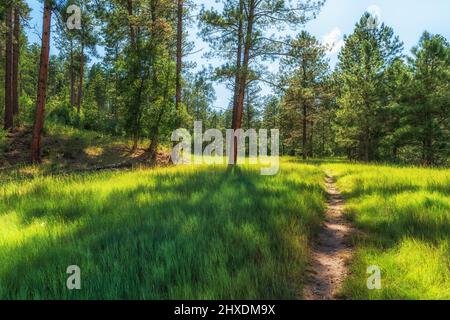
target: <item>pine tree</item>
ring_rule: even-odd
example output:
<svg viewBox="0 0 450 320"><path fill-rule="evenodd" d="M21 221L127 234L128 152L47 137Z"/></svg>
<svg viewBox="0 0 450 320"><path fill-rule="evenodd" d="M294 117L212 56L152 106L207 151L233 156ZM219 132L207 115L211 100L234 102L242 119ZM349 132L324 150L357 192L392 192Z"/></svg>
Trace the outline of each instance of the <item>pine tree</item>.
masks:
<svg viewBox="0 0 450 320"><path fill-rule="evenodd" d="M448 161L450 153L449 147L450 135L450 103L450 48L449 44L445 38L439 35L435 35L425 32L422 36L418 45L412 50L413 56L410 60L411 67L414 75L409 88L405 106L406 110L405 113L404 123L407 127L406 131L413 137L414 145L418 146L420 155L421 163L426 166L440 164L444 164Z"/></svg>
<svg viewBox="0 0 450 320"><path fill-rule="evenodd" d="M223 79L233 81L234 87L232 129L237 130L242 128L245 98L249 83L259 79L265 70L260 67L262 61L273 59L282 55L284 51L282 39L268 33L269 26L274 26L281 31L286 25L297 26L313 18L323 3L322 1L292 1L248 0L228 0L223 3L222 13L215 10L205 10L201 13L202 33L204 40L210 42L216 53L227 60L226 64L217 70ZM230 163L235 165L237 158L237 145L238 137L235 137L234 150L231 154Z"/></svg>
<svg viewBox="0 0 450 320"><path fill-rule="evenodd" d="M349 156L360 160L369 161L377 159L379 142L382 138L382 130L383 124L380 119L385 102L382 98L382 90L384 83L384 72L401 54L403 45L395 35L393 29L383 24L375 26L371 23L373 19L370 14L366 12L357 24L353 34L345 38L345 45L339 56L338 70L342 85L338 101L340 109L337 114L339 125L338 134L340 143L347 151Z"/></svg>
<svg viewBox="0 0 450 320"><path fill-rule="evenodd" d="M282 68L282 84L285 88L285 93L283 99L283 117L285 125L289 122L290 131L286 131L284 138L288 140L294 149L298 145L296 140L300 137L303 160L313 155L314 125L319 112L321 108L321 104L326 95L324 83L325 78L328 72L328 62L325 56L326 49L319 43L317 39L305 31L303 31L290 44L290 48L287 58L283 59Z"/></svg>

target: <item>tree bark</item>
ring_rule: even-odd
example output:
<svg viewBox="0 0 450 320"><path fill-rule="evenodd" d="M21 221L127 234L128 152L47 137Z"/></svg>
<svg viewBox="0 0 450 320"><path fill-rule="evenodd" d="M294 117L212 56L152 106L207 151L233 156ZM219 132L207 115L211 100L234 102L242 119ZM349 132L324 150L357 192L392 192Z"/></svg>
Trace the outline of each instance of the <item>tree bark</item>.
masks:
<svg viewBox="0 0 450 320"><path fill-rule="evenodd" d="M159 130L160 124L164 115L165 107L167 105L169 96L169 92L170 70L170 66L168 63L167 67L165 83L163 98L163 104L160 108L155 124L151 131L151 143L148 150L149 154L149 160L152 165L157 165L157 156L159 140Z"/></svg>
<svg viewBox="0 0 450 320"><path fill-rule="evenodd" d="M51 9L51 1L46 0L44 6L42 40L40 62L37 98L37 103L32 145L32 159L33 163L41 163L41 157L40 152L41 150L41 135L44 124L45 105L46 101L46 95L48 72L50 45Z"/></svg>
<svg viewBox="0 0 450 320"><path fill-rule="evenodd" d="M12 88L12 98L13 114L14 116L19 114L19 70L20 48L20 20L19 9L15 7L14 14L14 37L13 52L12 83L13 81Z"/></svg>
<svg viewBox="0 0 450 320"><path fill-rule="evenodd" d="M310 122L310 128L309 145L309 157L312 158L314 157L314 126L314 122L312 119Z"/></svg>
<svg viewBox="0 0 450 320"><path fill-rule="evenodd" d="M130 40L131 44L134 49L137 49L136 36L134 28L132 23L130 22L129 22ZM132 0L127 0L127 7L128 15L131 16L133 15L133 4Z"/></svg>
<svg viewBox="0 0 450 320"><path fill-rule="evenodd" d="M4 130L9 130L13 128L13 79L12 75L13 71L13 19L12 5L6 10L6 25L7 29L5 57L5 103L4 126Z"/></svg>
<svg viewBox="0 0 450 320"><path fill-rule="evenodd" d="M177 56L176 61L177 59L176 66L176 101L177 121L177 125L179 125L180 119L180 106L182 98L182 86L181 81L182 65L183 43L183 4L184 6L183 0L178 0L178 9L177 16L178 14L177 33Z"/></svg>
<svg viewBox="0 0 450 320"><path fill-rule="evenodd" d="M133 143L132 152L136 152L137 151L140 137L140 110L141 106L142 94L147 76L143 76L140 80L140 85L137 91L135 103L136 103L135 108L138 108L136 109L135 118L135 122L133 125L133 134L132 132Z"/></svg>
<svg viewBox="0 0 450 320"><path fill-rule="evenodd" d="M83 88L84 68L84 44L82 41L81 46L80 66L79 75L79 79L78 96L77 109L77 113L80 114L81 110L82 99L83 93Z"/></svg>
<svg viewBox="0 0 450 320"><path fill-rule="evenodd" d="M303 108L302 135L302 156L305 161L308 157L307 148L307 107L306 103L303 103Z"/></svg>
<svg viewBox="0 0 450 320"><path fill-rule="evenodd" d="M70 42L70 88L70 103L72 107L74 107L76 103L75 92L75 83L74 66L73 47L73 40L71 37Z"/></svg>
<svg viewBox="0 0 450 320"><path fill-rule="evenodd" d="M234 92L233 109L232 128L235 128L236 124L237 107L238 103L238 97L240 85L241 70L242 64L243 37L243 23L244 5L244 1L240 0L239 9L238 37L238 42L236 60L236 64L235 87Z"/></svg>
<svg viewBox="0 0 450 320"><path fill-rule="evenodd" d="M370 162L370 140L367 134L366 135L364 138L364 162L366 162L366 163Z"/></svg>
<svg viewBox="0 0 450 320"><path fill-rule="evenodd" d="M234 131L238 130L242 128L242 122L243 112L248 75L249 67L250 53L252 46L253 30L253 26L255 14L256 7L255 6L255 0L250 0L247 23L247 27L245 41L243 60L242 67L242 72L240 73L239 86L239 90L237 98L237 106L235 114L235 122L233 128ZM238 148L238 142L239 138L235 134L234 140L233 153L232 151L233 160L233 164L237 164Z"/></svg>
<svg viewBox="0 0 450 320"><path fill-rule="evenodd" d="M157 152L159 141L159 132L158 128L155 128L154 131L151 136L151 143L149 149L149 161L152 165L156 165L157 157Z"/></svg>

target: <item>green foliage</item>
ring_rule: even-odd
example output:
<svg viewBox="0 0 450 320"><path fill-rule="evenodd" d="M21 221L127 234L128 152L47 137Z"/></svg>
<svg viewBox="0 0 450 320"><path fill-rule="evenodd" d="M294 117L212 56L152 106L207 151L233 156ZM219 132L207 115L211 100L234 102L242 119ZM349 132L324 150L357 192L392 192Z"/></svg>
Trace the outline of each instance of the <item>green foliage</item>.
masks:
<svg viewBox="0 0 450 320"><path fill-rule="evenodd" d="M339 57L338 75L341 88L339 92L337 119L338 142L350 158L369 161L374 160L430 165L447 165L449 157L449 104L450 72L449 43L441 36L424 33L417 47L412 50L413 55L406 63L398 56L402 46L398 39L393 34L393 30L383 25L374 29L367 27L367 20L370 16L366 13L356 26L354 33L345 39L346 43Z"/></svg>
<svg viewBox="0 0 450 320"><path fill-rule="evenodd" d="M337 113L338 128L337 132L340 145L345 148L349 157L367 161L379 159L378 151L384 123L380 120L384 114L384 108L385 104L383 92L386 77L385 71L393 61L399 58L403 45L395 35L393 29L383 24L374 27L370 23L371 15L366 12L357 24L353 34L345 38L345 45L339 55L338 74L341 86L338 99L339 109Z"/></svg>
<svg viewBox="0 0 450 320"><path fill-rule="evenodd" d="M326 48L322 46L316 38L303 30L290 44L290 49L287 57L282 60L281 77L281 84L284 88L284 92L283 99L280 105L280 111L283 146L284 152L291 154L301 153L305 159L308 157L313 157L315 153L315 140L317 133L321 136L326 133L325 128L322 124L326 120L327 112L329 108L330 94L327 84L327 78L329 70L328 62L326 59ZM325 147L325 142L322 143L323 154Z"/></svg>
<svg viewBox="0 0 450 320"><path fill-rule="evenodd" d="M413 49L413 57L409 61L412 70L413 76L407 84L403 98L404 106L401 130L405 128L402 133L406 136L404 145L415 148L420 156L415 160L425 165L447 165L450 157L449 141L450 137L450 92L450 46L446 39L439 35L431 35L426 31L421 38L418 46Z"/></svg>
<svg viewBox="0 0 450 320"><path fill-rule="evenodd" d="M55 97L47 103L47 114L48 114L47 118L52 121L67 125L71 124L72 125L79 125L78 121L74 119L73 109L67 101L62 101L56 97Z"/></svg>
<svg viewBox="0 0 450 320"><path fill-rule="evenodd" d="M195 121L202 121L206 128L215 128L211 126L211 117L213 114L211 106L216 98L214 90L211 83L207 81L207 76L206 71L202 71L197 74L190 76L191 81L185 84L183 95L186 107L187 114ZM192 127L194 121L190 121L189 126Z"/></svg>

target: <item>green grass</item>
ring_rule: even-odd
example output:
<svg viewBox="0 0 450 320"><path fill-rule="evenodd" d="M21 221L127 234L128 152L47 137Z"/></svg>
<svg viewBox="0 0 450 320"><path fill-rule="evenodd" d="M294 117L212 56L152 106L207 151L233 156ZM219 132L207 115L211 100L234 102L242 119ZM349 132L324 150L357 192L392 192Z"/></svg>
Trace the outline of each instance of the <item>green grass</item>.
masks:
<svg viewBox="0 0 450 320"><path fill-rule="evenodd" d="M365 235L356 238L357 253L352 265L352 275L343 289L344 295L354 299L450 299L450 170L412 168L336 163L331 164L322 164L323 168L332 172L338 179L338 185L347 200L346 213ZM366 268L373 265L378 266L382 269L382 290L367 290L366 281L368 277Z"/></svg>
<svg viewBox="0 0 450 320"><path fill-rule="evenodd" d="M0 197L0 299L294 299L301 296L311 239L322 219L325 206L324 171L329 171L337 177L337 183L347 201L346 214L360 231L353 239L357 249L351 268L352 273L341 293L351 299L450 299L450 170L444 170L351 164L337 158L304 163L293 158L283 158L279 175L273 177L261 176L259 168L247 166L231 171L225 166L176 167L151 170L140 169L127 171L60 175L49 175L39 167L21 167L1 174ZM66 290L66 270L69 265L81 266L82 289L77 291ZM374 264L382 269L382 290L368 290L366 269ZM90 141L96 137L85 137Z"/></svg>
<svg viewBox="0 0 450 320"><path fill-rule="evenodd" d="M308 239L322 220L324 208L323 172L317 166L286 163L282 165L280 174L274 177L263 177L257 168L243 167L230 173L225 166L201 167L180 167L164 169L62 176L36 176L26 180L14 179L0 185L0 299L295 299L300 294L308 257ZM77 291L66 290L66 270L69 265L80 265L82 290Z"/></svg>

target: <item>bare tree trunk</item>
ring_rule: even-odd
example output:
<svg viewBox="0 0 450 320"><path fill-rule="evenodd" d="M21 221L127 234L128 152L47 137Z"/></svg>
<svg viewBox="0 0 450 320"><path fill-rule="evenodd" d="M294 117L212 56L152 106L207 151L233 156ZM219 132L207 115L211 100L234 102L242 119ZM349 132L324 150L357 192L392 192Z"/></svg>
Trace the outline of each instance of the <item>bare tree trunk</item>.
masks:
<svg viewBox="0 0 450 320"><path fill-rule="evenodd" d="M434 163L433 141L432 119L432 118L429 110L427 106L425 109L424 116L425 126L423 142L423 155L422 164L425 166L430 166Z"/></svg>
<svg viewBox="0 0 450 320"><path fill-rule="evenodd" d="M232 124L232 128L236 128L236 119L237 113L238 97L240 86L240 82L242 63L243 38L243 25L244 5L244 1L240 0L239 9L238 37L237 47L236 64L235 89L234 87L233 113Z"/></svg>
<svg viewBox="0 0 450 320"><path fill-rule="evenodd" d="M246 95L246 127L247 129L251 129L251 123L252 117L251 110L251 101L250 94L247 90Z"/></svg>
<svg viewBox="0 0 450 320"><path fill-rule="evenodd" d="M137 92L137 96L135 101L136 105L134 107L138 109L136 109L135 118L135 122L133 125L133 131L132 135L133 141L132 152L136 152L138 150L140 135L140 112L142 96L142 92L144 88L146 77L141 77L141 80L140 85Z"/></svg>
<svg viewBox="0 0 450 320"><path fill-rule="evenodd" d="M4 125L4 129L8 130L12 129L14 124L13 121L13 76L12 78L13 68L13 18L12 5L7 9L6 16L6 23L7 29L5 57L6 64L5 65L5 104Z"/></svg>
<svg viewBox="0 0 450 320"><path fill-rule="evenodd" d="M149 161L152 165L156 165L157 157L157 152L159 141L159 132L158 128L155 128L151 135L151 143L149 149Z"/></svg>
<svg viewBox="0 0 450 320"><path fill-rule="evenodd" d="M310 133L309 150L309 155L312 159L314 156L314 122L315 121L311 120L310 125Z"/></svg>
<svg viewBox="0 0 450 320"><path fill-rule="evenodd" d="M19 115L19 69L20 47L20 20L19 9L15 7L14 14L14 37L13 54L13 58L12 83L13 81L12 90L12 97L13 115Z"/></svg>
<svg viewBox="0 0 450 320"><path fill-rule="evenodd" d="M42 40L40 62L37 99L37 103L32 145L32 161L38 164L41 160L40 152L41 150L41 135L44 124L44 120L46 97L49 58L50 46L51 9L51 1L46 0L44 6Z"/></svg>
<svg viewBox="0 0 450 320"><path fill-rule="evenodd" d="M366 132L366 136L364 138L364 161L368 163L370 160L370 141L368 136Z"/></svg>
<svg viewBox="0 0 450 320"><path fill-rule="evenodd" d="M74 66L73 47L73 40L71 37L70 42L70 88L70 103L72 107L74 107L76 103L75 92L75 83Z"/></svg>
<svg viewBox="0 0 450 320"><path fill-rule="evenodd" d="M169 97L169 92L170 70L170 66L168 63L167 67L165 83L163 98L163 104L159 111L155 124L151 131L151 143L149 149L149 160L152 165L157 165L157 156L159 140L159 130L160 124L164 115L165 107L167 105Z"/></svg>
<svg viewBox="0 0 450 320"><path fill-rule="evenodd" d="M116 121L117 124L118 116L118 105L119 85L119 79L117 70L114 70L114 86L115 92L113 96L113 105L114 111L113 109L114 118ZM115 48L115 56L114 61L117 61L118 59L118 46L116 43ZM116 128L115 127L114 132L116 132Z"/></svg>
<svg viewBox="0 0 450 320"><path fill-rule="evenodd" d="M307 152L307 107L306 103L303 103L303 114L302 133L302 155L304 160L306 160L308 155Z"/></svg>
<svg viewBox="0 0 450 320"><path fill-rule="evenodd" d="M178 0L178 10L177 39L177 50L176 81L176 110L178 114L177 117L177 124L179 124L180 112L180 106L182 98L182 86L181 81L182 65L183 43L183 0Z"/></svg>
<svg viewBox="0 0 450 320"><path fill-rule="evenodd" d="M129 22L130 40L131 44L134 49L137 49L136 36L134 28L132 23L130 22ZM128 15L131 16L133 15L133 4L132 0L127 0L127 7Z"/></svg>
<svg viewBox="0 0 450 320"><path fill-rule="evenodd" d="M83 87L84 69L84 44L82 41L81 46L80 66L79 77L78 97L77 110L78 115L81 111L81 108L83 91Z"/></svg>
<svg viewBox="0 0 450 320"><path fill-rule="evenodd" d="M233 128L235 131L242 128L242 123L243 111L248 75L249 67L250 53L252 45L254 16L256 8L255 5L255 0L250 0L246 34L242 67L242 72L240 76L239 83L239 90L237 100L237 106L235 116L235 122ZM238 138L235 134L234 141L234 146L232 154L234 162L232 163L237 164L238 142Z"/></svg>
<svg viewBox="0 0 450 320"><path fill-rule="evenodd" d="M325 155L325 138L326 140L325 135L325 123L322 119L321 142L321 157L324 157Z"/></svg>
<svg viewBox="0 0 450 320"><path fill-rule="evenodd" d="M177 128L181 126L181 112L180 108L182 101L182 68L183 46L183 26L184 4L184 0L178 0L177 19L177 41L176 64L176 85L175 104L176 114L175 125ZM176 144L176 142L173 142L173 148ZM172 163L172 158L170 160Z"/></svg>

